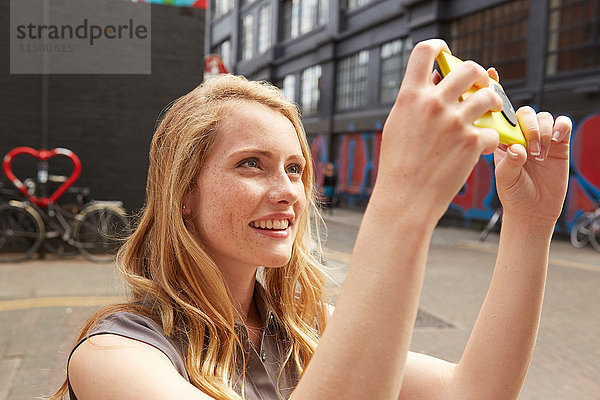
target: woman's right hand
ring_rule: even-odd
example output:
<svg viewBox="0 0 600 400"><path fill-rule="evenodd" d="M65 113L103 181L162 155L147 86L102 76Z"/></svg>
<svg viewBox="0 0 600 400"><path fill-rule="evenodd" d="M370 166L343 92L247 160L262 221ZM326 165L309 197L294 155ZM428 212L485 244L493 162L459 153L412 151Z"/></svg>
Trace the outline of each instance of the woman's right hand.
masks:
<svg viewBox="0 0 600 400"><path fill-rule="evenodd" d="M431 216L431 223L435 224L442 216L450 203L468 177L481 155L493 152L499 141L498 133L494 129L474 127L474 121L489 110L498 111L502 110L502 100L489 87L488 72L476 63L468 61L464 63L441 80L430 78L435 59L442 50L449 51L445 41L434 39L418 43L411 53L404 79L395 103L385 123L382 140L378 177L371 200L382 200L386 204L403 207L404 212L414 212L418 215ZM478 90L464 101L459 101L461 95L474 86L487 89Z"/></svg>

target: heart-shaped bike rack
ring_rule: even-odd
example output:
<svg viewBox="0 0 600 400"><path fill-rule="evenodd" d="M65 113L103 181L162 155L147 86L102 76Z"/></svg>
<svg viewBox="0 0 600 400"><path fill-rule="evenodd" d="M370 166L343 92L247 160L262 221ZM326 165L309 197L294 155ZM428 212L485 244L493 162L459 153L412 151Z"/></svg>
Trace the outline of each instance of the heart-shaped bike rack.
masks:
<svg viewBox="0 0 600 400"><path fill-rule="evenodd" d="M21 146L13 149L6 154L3 161L3 170L5 174L18 190L32 202L41 207L46 207L50 204L55 203L58 198L77 180L81 172L81 163L77 155L68 149L60 148L56 148L49 150L42 149L38 150L29 147ZM28 189L25 184L15 176L12 170L11 165L15 157L22 154L27 154L40 160L44 161L56 156L63 156L69 158L73 165L73 170L70 176L48 197L37 197L28 193Z"/></svg>

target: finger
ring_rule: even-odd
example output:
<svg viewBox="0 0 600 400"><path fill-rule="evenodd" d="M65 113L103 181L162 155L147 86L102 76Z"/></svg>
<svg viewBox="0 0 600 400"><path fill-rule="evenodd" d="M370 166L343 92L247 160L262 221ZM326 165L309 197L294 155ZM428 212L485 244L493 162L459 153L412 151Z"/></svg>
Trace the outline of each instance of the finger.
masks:
<svg viewBox="0 0 600 400"><path fill-rule="evenodd" d="M503 103L499 95L491 88L482 88L477 91L466 99L461 106L464 108L465 116L470 121L474 121L490 110L493 111L501 111Z"/></svg>
<svg viewBox="0 0 600 400"><path fill-rule="evenodd" d="M540 155L536 157L536 160L541 161L545 160L548 155L550 148L551 140L553 131L554 119L550 113L546 112L541 112L537 114L538 125L540 132L540 142L541 146Z"/></svg>
<svg viewBox="0 0 600 400"><path fill-rule="evenodd" d="M434 85L437 85L442 79L441 75L439 73L437 70L434 70L432 73L431 80Z"/></svg>
<svg viewBox="0 0 600 400"><path fill-rule="evenodd" d="M437 39L432 39L420 42L415 45L410 55L406 70L403 84L409 84L423 85L431 83L430 76L430 72L432 71L435 59L441 51L451 52L450 51L447 45L443 40Z"/></svg>
<svg viewBox="0 0 600 400"><path fill-rule="evenodd" d="M471 61L466 61L448 74L438 85L444 98L448 101L454 101L467 91L473 87L485 88L489 86L489 78L486 70L475 62Z"/></svg>
<svg viewBox="0 0 600 400"><path fill-rule="evenodd" d="M498 148L495 149L493 154L494 166L497 167L497 166L506 156L507 146L500 144L499 144Z"/></svg>
<svg viewBox="0 0 600 400"><path fill-rule="evenodd" d="M569 117L565 116L558 116L554 122L553 131L552 142L564 142L568 143L569 142L572 130L572 121Z"/></svg>
<svg viewBox="0 0 600 400"><path fill-rule="evenodd" d="M486 155L484 154L489 154L493 152L498 148L499 142L499 136L498 132L494 129L488 128L478 128L476 126L477 132L482 149L481 154Z"/></svg>
<svg viewBox="0 0 600 400"><path fill-rule="evenodd" d="M506 153L502 159L497 162L496 167L496 176L498 187L509 187L517 181L521 174L521 168L527 160L527 152L523 146L519 144L513 144L506 149Z"/></svg>
<svg viewBox="0 0 600 400"><path fill-rule="evenodd" d="M527 142L527 147L531 156L541 156L540 132L538 122L535 110L529 106L525 106L518 109L516 113L519 124Z"/></svg>
<svg viewBox="0 0 600 400"><path fill-rule="evenodd" d="M499 82L499 75L497 71L494 67L493 67L487 69L488 76L497 82Z"/></svg>

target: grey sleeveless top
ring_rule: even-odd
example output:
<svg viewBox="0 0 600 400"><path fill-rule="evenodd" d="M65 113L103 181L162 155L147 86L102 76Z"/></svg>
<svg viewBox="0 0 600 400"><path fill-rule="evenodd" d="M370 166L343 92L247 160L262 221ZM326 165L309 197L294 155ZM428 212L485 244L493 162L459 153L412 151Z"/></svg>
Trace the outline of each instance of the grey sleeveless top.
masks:
<svg viewBox="0 0 600 400"><path fill-rule="evenodd" d="M272 312L268 310L257 285L255 292L255 300L265 328L263 332L260 353L256 350L249 340L246 327L242 324L236 324L236 330L246 350L245 383L241 383L241 365L238 369L236 379L240 383L235 389L240 396L243 386L245 400L275 400L288 399L299 380L299 376L292 362L288 362L283 373L279 375L281 366L286 356L286 340ZM153 320L137 314L125 312L118 312L107 317L97 326L92 331L88 337L104 334L112 334L121 336L148 344L156 348L165 354L182 377L189 381L182 356L176 343L164 335L161 327ZM69 395L71 400L78 400L69 382ZM88 338L84 338L72 350L69 359L77 347Z"/></svg>

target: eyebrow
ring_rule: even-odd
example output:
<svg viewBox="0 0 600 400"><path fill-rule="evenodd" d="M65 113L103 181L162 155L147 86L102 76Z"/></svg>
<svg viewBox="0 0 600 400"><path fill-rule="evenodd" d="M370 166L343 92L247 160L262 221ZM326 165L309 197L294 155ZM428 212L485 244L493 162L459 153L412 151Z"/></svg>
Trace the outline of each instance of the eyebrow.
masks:
<svg viewBox="0 0 600 400"><path fill-rule="evenodd" d="M256 148L244 148L235 151L231 153L226 157L232 158L246 154L256 154L261 155L265 157L271 158L275 155L272 151L264 149ZM305 162L305 157L301 154L294 154L287 158L289 159L300 159Z"/></svg>

